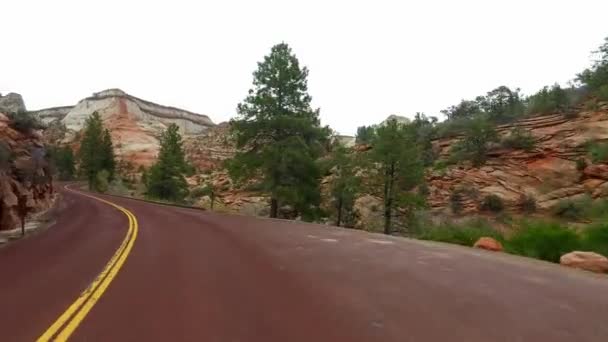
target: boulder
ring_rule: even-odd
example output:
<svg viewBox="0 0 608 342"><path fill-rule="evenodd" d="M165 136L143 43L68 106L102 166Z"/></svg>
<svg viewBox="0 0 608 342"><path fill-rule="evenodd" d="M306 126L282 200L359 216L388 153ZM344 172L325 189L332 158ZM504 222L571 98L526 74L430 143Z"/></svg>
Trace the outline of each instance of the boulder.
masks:
<svg viewBox="0 0 608 342"><path fill-rule="evenodd" d="M603 179L604 180L608 180L608 165L604 164L600 164L596 165L590 165L585 168L583 172L587 177Z"/></svg>
<svg viewBox="0 0 608 342"><path fill-rule="evenodd" d="M574 251L561 256L560 260L560 264L566 266L585 270L598 273L608 273L608 258L604 256L597 253L592 252L578 251Z"/></svg>
<svg viewBox="0 0 608 342"><path fill-rule="evenodd" d="M503 247L501 243L495 239L490 237L481 237L475 242L474 246L475 248L479 248L491 251L502 251Z"/></svg>

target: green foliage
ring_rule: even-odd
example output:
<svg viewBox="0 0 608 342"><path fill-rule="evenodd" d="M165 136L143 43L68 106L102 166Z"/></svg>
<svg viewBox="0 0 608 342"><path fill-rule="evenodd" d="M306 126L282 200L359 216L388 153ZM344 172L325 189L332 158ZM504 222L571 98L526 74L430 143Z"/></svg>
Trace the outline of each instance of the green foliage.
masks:
<svg viewBox="0 0 608 342"><path fill-rule="evenodd" d="M598 163L607 162L608 160L608 143L604 142L600 142L596 143L592 143L587 146L589 156L593 163Z"/></svg>
<svg viewBox="0 0 608 342"><path fill-rule="evenodd" d="M485 164L487 152L489 148L489 143L498 141L498 136L492 124L483 118L481 117L470 120L470 123L466 129L464 137L452 148L451 153L457 160L470 160L474 166L480 166Z"/></svg>
<svg viewBox="0 0 608 342"><path fill-rule="evenodd" d="M587 100L584 104L584 109L587 111L595 111L599 110L599 104L596 99L589 99L591 100Z"/></svg>
<svg viewBox="0 0 608 342"><path fill-rule="evenodd" d="M458 105L450 107L440 112L445 115L448 120L452 120L467 119L472 118L478 114L481 113L481 109L480 104L476 101L468 101L463 99Z"/></svg>
<svg viewBox="0 0 608 342"><path fill-rule="evenodd" d="M496 123L505 123L514 121L523 115L525 110L525 106L518 89L514 91L505 86L501 86L487 93L485 97L478 97L476 100L489 120Z"/></svg>
<svg viewBox="0 0 608 342"><path fill-rule="evenodd" d="M578 158L576 161L576 169L579 171L583 171L587 166L587 161L583 158Z"/></svg>
<svg viewBox="0 0 608 342"><path fill-rule="evenodd" d="M422 113L416 113L415 117L411 124L413 126L416 133L416 143L421 148L420 155L424 166L431 166L437 158L438 154L433 147L432 141L436 136L436 129L437 117L428 117Z"/></svg>
<svg viewBox="0 0 608 342"><path fill-rule="evenodd" d="M461 213L463 208L463 200L464 200L462 192L458 188L451 193L449 200L450 202L450 207L451 209L453 214L457 214L457 215Z"/></svg>
<svg viewBox="0 0 608 342"><path fill-rule="evenodd" d="M512 253L553 262L559 262L559 258L564 254L578 249L581 246L579 237L575 231L570 230L555 223L539 221L532 221L528 222L524 222L522 226L512 235L506 244L506 250Z"/></svg>
<svg viewBox="0 0 608 342"><path fill-rule="evenodd" d="M357 128L356 139L356 143L359 144L370 144L374 137L375 133L375 127L373 126L361 126Z"/></svg>
<svg viewBox="0 0 608 342"><path fill-rule="evenodd" d="M461 225L444 225L425 230L419 236L420 239L427 240L438 241L457 244L465 246L472 246L480 237L491 237L499 241L505 240L501 233L495 230L487 224L487 222L480 220L473 220Z"/></svg>
<svg viewBox="0 0 608 342"><path fill-rule="evenodd" d="M592 225L583 229L581 236L582 249L586 251L592 251L603 255L608 257L608 224L603 223Z"/></svg>
<svg viewBox="0 0 608 342"><path fill-rule="evenodd" d="M307 84L308 68L300 68L299 62L287 44L281 43L272 48L270 55L264 57L264 61L257 64L258 68L254 73L253 87L243 102L238 105L238 118L231 120L231 130L236 140L238 152L233 160L228 163L230 174L234 180L239 181L255 179L259 181L261 189L270 194L271 200L270 217L277 217L279 206L290 205L306 220L312 220L318 215L320 172L316 160L322 152L329 135L329 129L320 126L319 111L311 109L311 98L308 93Z"/></svg>
<svg viewBox="0 0 608 342"><path fill-rule="evenodd" d="M73 151L70 146L66 146L60 147L49 147L48 152L51 162L55 167L57 171L59 180L65 181L73 179L75 174L75 157Z"/></svg>
<svg viewBox="0 0 608 342"><path fill-rule="evenodd" d="M199 198L205 196L209 196L210 200L210 207L213 211L217 191L211 182L204 185L205 186L195 188L191 191L189 196L192 198Z"/></svg>
<svg viewBox="0 0 608 342"><path fill-rule="evenodd" d="M176 124L171 124L162 133L160 139L160 150L158 159L154 165L149 170L147 186L147 195L153 198L176 202L182 202L188 193L187 183L184 177L187 167L182 139L178 131L179 129Z"/></svg>
<svg viewBox="0 0 608 342"><path fill-rule="evenodd" d="M332 152L329 166L333 172L333 177L330 184L330 189L332 200L336 213L336 227L341 225L350 226L353 224L353 206L357 195L360 190L361 182L355 171L356 164L353 156L349 154L347 149L343 147L338 147Z"/></svg>
<svg viewBox="0 0 608 342"><path fill-rule="evenodd" d="M499 196L492 194L491 194L484 197L480 206L480 209L486 211L490 211L496 213L500 212L504 209L504 205L502 200Z"/></svg>
<svg viewBox="0 0 608 342"><path fill-rule="evenodd" d="M12 158L12 154L10 149L8 145L5 143L0 141L0 171L4 171L8 169L10 166L10 162Z"/></svg>
<svg viewBox="0 0 608 342"><path fill-rule="evenodd" d="M382 188L382 195L384 206L384 234L390 234L392 230L391 222L396 206L408 213L424 204L419 197L411 192L423 179L423 165L420 156L420 149L416 143L417 139L415 126L400 123L395 120L390 120L377 129L376 136L372 144L372 149L370 154L371 164L376 170L377 177L374 181L378 188Z"/></svg>
<svg viewBox="0 0 608 342"><path fill-rule="evenodd" d="M533 195L529 194L525 194L521 196L520 197L517 204L520 210L524 213L529 213L527 214L533 213L537 210L537 206L536 199Z"/></svg>
<svg viewBox="0 0 608 342"><path fill-rule="evenodd" d="M102 170L97 173L94 184L93 189L96 191L104 193L108 191L110 174L107 170Z"/></svg>
<svg viewBox="0 0 608 342"><path fill-rule="evenodd" d="M530 133L530 132L518 127L513 129L512 129L510 133L502 139L502 145L507 148L514 149L519 149L524 150L529 152L533 150L536 144L536 140Z"/></svg>
<svg viewBox="0 0 608 342"><path fill-rule="evenodd" d="M554 215L561 218L574 221L582 219L586 216L586 212L592 204L590 198L586 197L579 200L572 200L568 199L559 201L552 209Z"/></svg>
<svg viewBox="0 0 608 342"><path fill-rule="evenodd" d="M18 112L8 113L8 117L11 121L10 122L10 126L16 130L23 133L29 133L33 130L38 129L43 129L44 126L37 116L29 112L23 111Z"/></svg>
<svg viewBox="0 0 608 342"><path fill-rule="evenodd" d="M527 112L531 114L549 114L566 110L570 104L568 93L557 84L555 84L550 88L545 86L538 92L528 98L528 103Z"/></svg>
<svg viewBox="0 0 608 342"><path fill-rule="evenodd" d="M608 84L602 86L596 91L596 95L600 101L608 101Z"/></svg>
<svg viewBox="0 0 608 342"><path fill-rule="evenodd" d="M597 57L592 66L581 73L577 75L577 80L587 86L595 96L602 96L606 90L604 87L608 86L608 36L603 45L598 49L600 50L594 52Z"/></svg>
<svg viewBox="0 0 608 342"><path fill-rule="evenodd" d="M105 170L108 174L109 181L113 178L115 166L114 155L111 137L108 130L104 130L102 120L98 113L94 112L85 122L84 134L78 155L80 162L80 173L87 179L90 190L96 188L95 184L97 175L101 170Z"/></svg>

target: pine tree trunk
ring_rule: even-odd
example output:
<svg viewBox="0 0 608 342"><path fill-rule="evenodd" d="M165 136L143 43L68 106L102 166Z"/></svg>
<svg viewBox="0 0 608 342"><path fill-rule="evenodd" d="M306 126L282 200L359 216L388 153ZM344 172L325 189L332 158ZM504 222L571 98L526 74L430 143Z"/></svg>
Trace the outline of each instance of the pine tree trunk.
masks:
<svg viewBox="0 0 608 342"><path fill-rule="evenodd" d="M271 218L277 218L278 210L278 202L276 198L271 198L270 217Z"/></svg>

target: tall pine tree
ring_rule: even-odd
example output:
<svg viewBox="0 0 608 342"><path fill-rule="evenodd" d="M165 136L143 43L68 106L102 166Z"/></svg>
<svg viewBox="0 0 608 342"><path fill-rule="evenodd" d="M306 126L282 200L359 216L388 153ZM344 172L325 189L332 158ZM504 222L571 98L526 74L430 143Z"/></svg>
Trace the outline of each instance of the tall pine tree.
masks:
<svg viewBox="0 0 608 342"><path fill-rule="evenodd" d="M235 136L239 152L228 166L231 174L236 180L259 179L261 188L270 195L270 217L277 217L279 206L290 205L305 219L313 219L317 211L320 198L319 191L320 173L316 160L322 151L322 147L328 136L329 130L320 126L319 111L311 108L311 97L308 93L307 84L308 68L299 66L299 62L287 44L283 43L273 46L271 53L258 63L258 68L254 73L253 87L243 102L238 105L238 117L231 121L231 129Z"/></svg>
<svg viewBox="0 0 608 342"><path fill-rule="evenodd" d="M382 196L384 207L384 234L392 234L392 221L396 208L408 210L423 204L422 199L411 191L423 181L423 165L420 155L420 149L416 142L416 133L414 125L401 124L395 120L390 120L385 124L377 128L370 155L372 164L376 169L377 178L372 179L377 181L382 189Z"/></svg>
<svg viewBox="0 0 608 342"><path fill-rule="evenodd" d="M183 147L182 137L176 124L171 124L162 134L160 140L160 150L157 162L151 167L147 176L147 193L150 197L177 202L183 201L188 192L187 187L187 183L184 176L188 168Z"/></svg>

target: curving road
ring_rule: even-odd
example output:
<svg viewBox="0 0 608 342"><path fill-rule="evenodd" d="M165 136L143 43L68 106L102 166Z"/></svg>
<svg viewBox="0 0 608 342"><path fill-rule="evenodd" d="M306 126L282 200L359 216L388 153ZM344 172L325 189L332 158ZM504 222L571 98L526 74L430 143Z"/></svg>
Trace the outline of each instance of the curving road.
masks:
<svg viewBox="0 0 608 342"><path fill-rule="evenodd" d="M217 214L151 204L133 200L95 195L124 208L126 212L101 201L70 191L64 191L56 224L48 230L0 249L0 341L32 341L42 336L59 339L67 337L74 341L381 341L608 341L608 278L522 258L447 245L423 242L309 224ZM43 336L60 317L67 317L50 336ZM69 315L64 314L71 306L77 310ZM109 277L97 277L106 270Z"/></svg>

